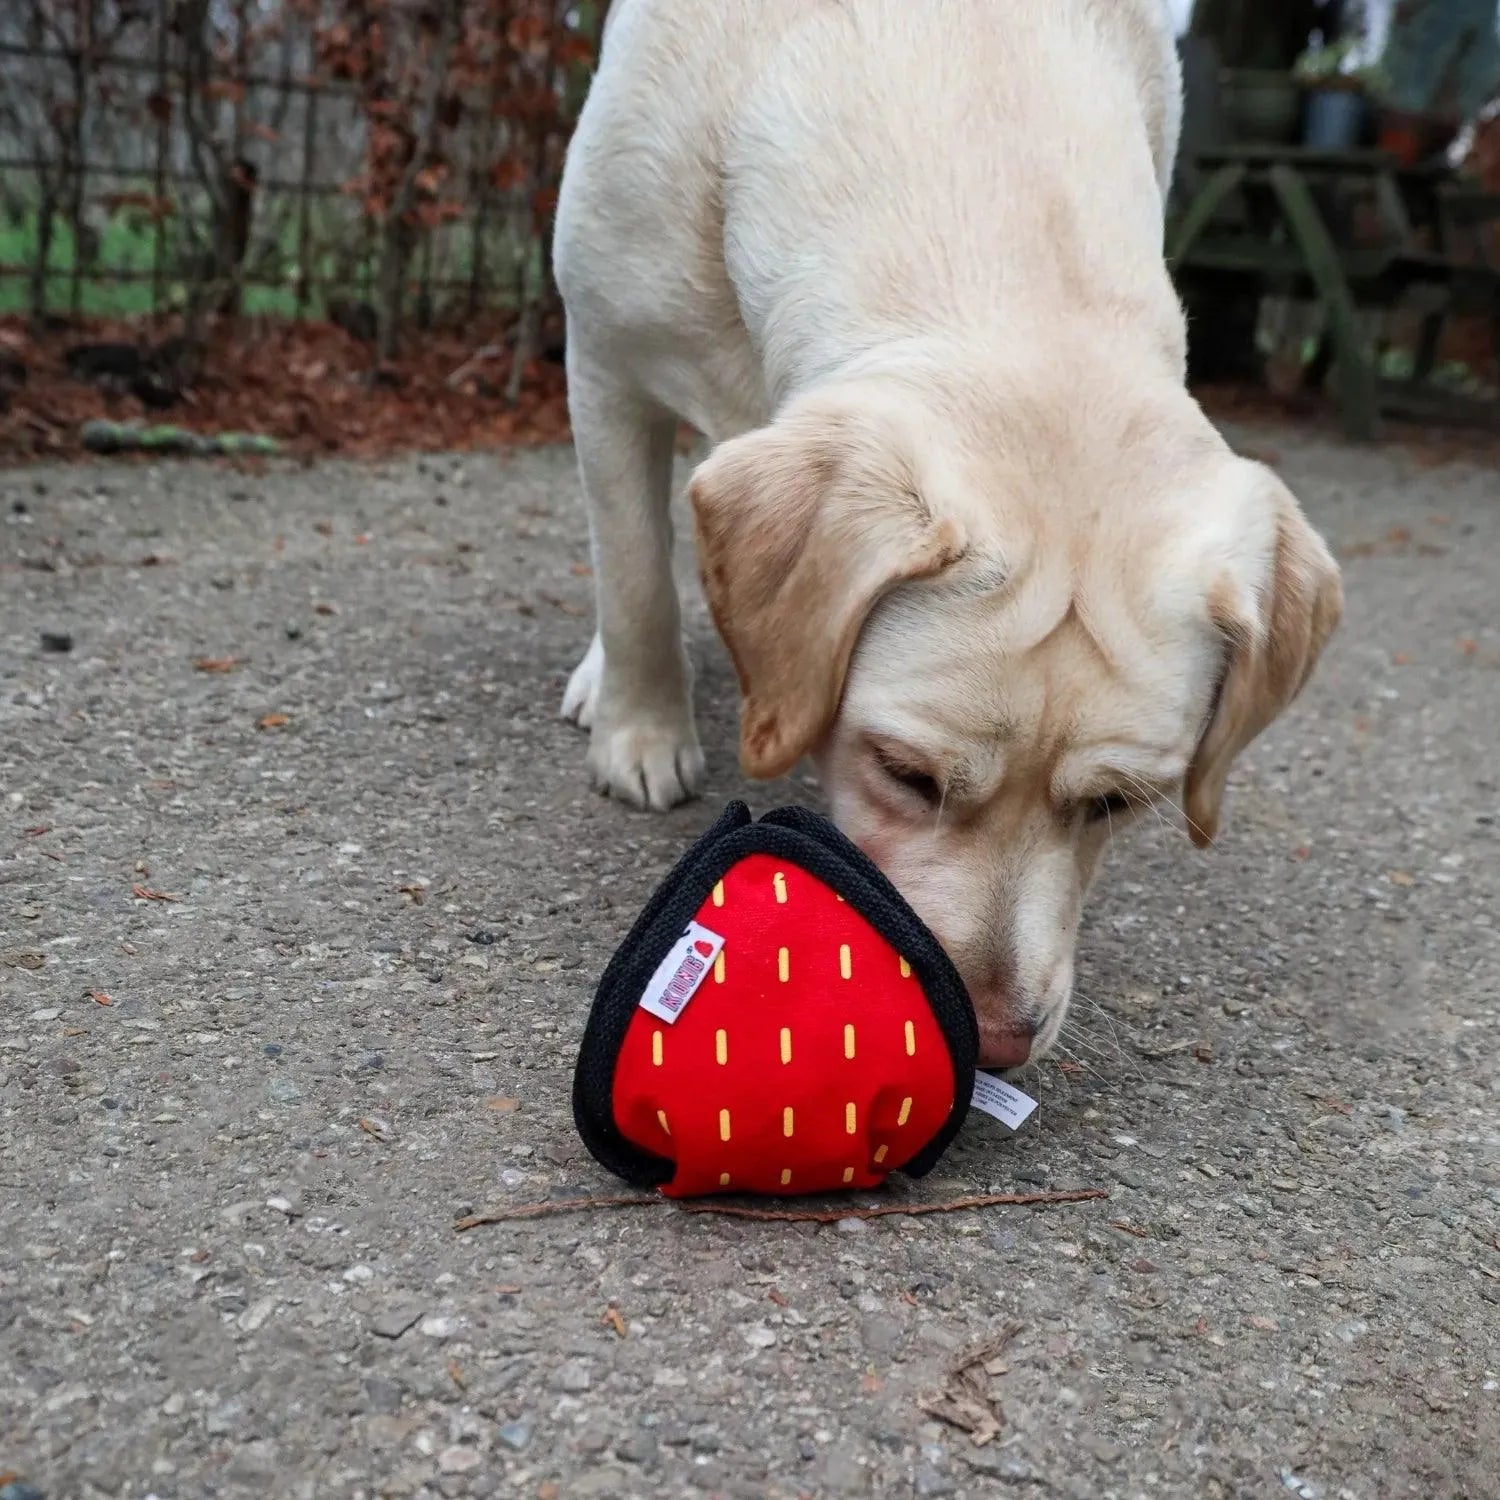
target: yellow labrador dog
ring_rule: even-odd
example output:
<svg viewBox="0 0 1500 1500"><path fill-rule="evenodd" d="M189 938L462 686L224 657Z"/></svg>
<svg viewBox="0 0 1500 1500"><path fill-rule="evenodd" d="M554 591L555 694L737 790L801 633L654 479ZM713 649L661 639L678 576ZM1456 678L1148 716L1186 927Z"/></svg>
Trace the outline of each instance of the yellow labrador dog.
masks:
<svg viewBox="0 0 1500 1500"><path fill-rule="evenodd" d="M1155 803L1178 803L1198 844L1213 839L1231 759L1297 695L1341 612L1336 564L1274 473L1233 455L1184 389L1185 323L1162 260L1162 210L1180 123L1179 83L1170 29L1156 0L615 0L598 75L568 156L555 260L567 307L571 402L597 573L597 636L566 690L564 713L591 731L589 762L597 785L636 807L665 808L695 792L702 770L670 560L669 490L675 423L685 418L717 445L690 484L704 585L742 686L741 763L750 776L773 777L814 756L839 824L875 858L937 933L970 986L987 1065L1016 1065L1054 1040L1067 1006L1081 904L1112 831Z"/></svg>

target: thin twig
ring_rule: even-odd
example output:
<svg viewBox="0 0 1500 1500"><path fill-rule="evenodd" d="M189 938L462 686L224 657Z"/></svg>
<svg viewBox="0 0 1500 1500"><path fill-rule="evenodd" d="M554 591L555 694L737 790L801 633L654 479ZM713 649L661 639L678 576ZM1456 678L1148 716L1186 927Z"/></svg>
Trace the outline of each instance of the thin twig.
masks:
<svg viewBox="0 0 1500 1500"><path fill-rule="evenodd" d="M496 358L504 352L504 344L491 343L483 346L474 352L468 357L446 377L445 383L449 389L456 389L485 362Z"/></svg>
<svg viewBox="0 0 1500 1500"><path fill-rule="evenodd" d="M894 1215L912 1216L1009 1205L1018 1206L1076 1202L1108 1198L1107 1188L1084 1189L972 1195L950 1200L884 1204L866 1207L850 1206L833 1209L765 1209L714 1201L685 1202L654 1195L627 1195L554 1200L518 1205L460 1218L453 1225L459 1233L481 1226L583 1210L629 1207L675 1205L682 1213L708 1214L767 1222L835 1223L844 1219L868 1219Z"/></svg>

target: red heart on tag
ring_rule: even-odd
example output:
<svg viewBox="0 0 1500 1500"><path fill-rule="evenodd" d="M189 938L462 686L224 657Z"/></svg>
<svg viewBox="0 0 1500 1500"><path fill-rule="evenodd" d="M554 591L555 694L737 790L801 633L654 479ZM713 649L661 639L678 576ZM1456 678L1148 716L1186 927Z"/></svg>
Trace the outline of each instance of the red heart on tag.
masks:
<svg viewBox="0 0 1500 1500"><path fill-rule="evenodd" d="M706 958L713 954L713 945L705 940L696 940L694 946L697 952Z"/></svg>

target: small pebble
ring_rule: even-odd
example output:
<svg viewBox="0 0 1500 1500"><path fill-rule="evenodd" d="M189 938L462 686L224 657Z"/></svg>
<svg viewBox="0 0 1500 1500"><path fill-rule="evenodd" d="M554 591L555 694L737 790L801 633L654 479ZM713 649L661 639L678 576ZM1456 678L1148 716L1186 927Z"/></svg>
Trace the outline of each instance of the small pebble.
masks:
<svg viewBox="0 0 1500 1500"><path fill-rule="evenodd" d="M376 1336L391 1339L399 1338L422 1318L423 1310L419 1303L404 1302L396 1304L376 1315L369 1327Z"/></svg>
<svg viewBox="0 0 1500 1500"><path fill-rule="evenodd" d="M572 1359L557 1367L550 1378L549 1383L552 1389L570 1393L579 1393L589 1390L592 1384L592 1374L588 1362L583 1359Z"/></svg>
<svg viewBox="0 0 1500 1500"><path fill-rule="evenodd" d="M496 1434L497 1439L500 1443L514 1451L519 1451L525 1448L531 1437L531 1427L529 1423L519 1420L506 1423L499 1427Z"/></svg>
<svg viewBox="0 0 1500 1500"><path fill-rule="evenodd" d="M392 1380L376 1376L365 1379L363 1390L366 1400L372 1410L383 1415L394 1415L399 1411L403 1394L401 1385Z"/></svg>
<svg viewBox="0 0 1500 1500"><path fill-rule="evenodd" d="M44 652L55 653L67 653L73 651L74 639L71 634L56 632L42 631L40 636L41 648Z"/></svg>
<svg viewBox="0 0 1500 1500"><path fill-rule="evenodd" d="M297 1103L302 1098L302 1090L293 1079L283 1074L277 1074L268 1082L266 1091L269 1099L274 1103L289 1105Z"/></svg>
<svg viewBox="0 0 1500 1500"><path fill-rule="evenodd" d="M275 1058L280 1057L283 1051L283 1047L279 1044L271 1043L273 1044L266 1044L263 1048L264 1055L271 1058Z"/></svg>
<svg viewBox="0 0 1500 1500"><path fill-rule="evenodd" d="M478 1467L482 1461L482 1456L475 1448L455 1445L445 1449L438 1455L438 1467L444 1473L455 1474L468 1472Z"/></svg>

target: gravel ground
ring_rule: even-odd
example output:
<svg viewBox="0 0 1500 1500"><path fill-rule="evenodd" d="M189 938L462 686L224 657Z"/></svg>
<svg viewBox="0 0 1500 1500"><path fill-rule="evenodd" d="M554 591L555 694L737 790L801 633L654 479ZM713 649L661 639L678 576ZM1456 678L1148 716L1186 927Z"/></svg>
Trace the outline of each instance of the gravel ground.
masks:
<svg viewBox="0 0 1500 1500"><path fill-rule="evenodd" d="M1022 1075L1043 1106L1017 1137L977 1114L933 1179L898 1191L923 1199L1032 1186L1108 1188L1107 1201L817 1225L758 1225L653 1209L599 1210L455 1234L454 1216L495 1204L615 1190L572 1133L571 1064L596 974L655 880L728 795L736 794L731 676L700 609L693 617L712 788L705 803L653 820L602 803L586 789L580 740L555 717L563 679L588 639L584 536L567 452L242 473L198 464L27 470L0 479L0 1468L22 1475L0 1497L147 1497L857 1495L1476 1497L1500 1495L1500 1155L1496 1149L1500 488L1495 471L1257 431L1346 560L1348 622L1306 699L1243 762L1222 848L1204 856L1162 828L1117 851L1087 925L1069 1053ZM945 1384L999 1432L981 1444L924 1409ZM811 788L756 788L760 808ZM43 650L42 631L72 636L71 652Z"/></svg>

